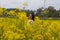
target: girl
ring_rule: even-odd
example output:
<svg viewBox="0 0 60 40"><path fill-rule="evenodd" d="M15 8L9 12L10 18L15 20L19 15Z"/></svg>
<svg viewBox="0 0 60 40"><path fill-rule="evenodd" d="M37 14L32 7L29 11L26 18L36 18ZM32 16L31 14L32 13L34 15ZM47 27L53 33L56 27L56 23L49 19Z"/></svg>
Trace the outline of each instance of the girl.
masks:
<svg viewBox="0 0 60 40"><path fill-rule="evenodd" d="M34 23L34 13L33 12L29 14L29 19L28 24L33 23Z"/></svg>

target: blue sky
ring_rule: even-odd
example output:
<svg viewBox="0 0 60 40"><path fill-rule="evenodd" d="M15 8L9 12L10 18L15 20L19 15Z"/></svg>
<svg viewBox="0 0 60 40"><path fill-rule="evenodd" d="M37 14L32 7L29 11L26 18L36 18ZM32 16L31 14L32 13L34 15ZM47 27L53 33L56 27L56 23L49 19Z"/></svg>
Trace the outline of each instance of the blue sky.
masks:
<svg viewBox="0 0 60 40"><path fill-rule="evenodd" d="M28 7L27 5L26 9L35 10L39 8L44 6L44 0L0 0L0 7L7 8L23 8L23 6L24 8L23 3L27 2L25 3L28 3ZM46 0L46 6L44 7L53 6L57 9L59 9L60 7L60 0Z"/></svg>

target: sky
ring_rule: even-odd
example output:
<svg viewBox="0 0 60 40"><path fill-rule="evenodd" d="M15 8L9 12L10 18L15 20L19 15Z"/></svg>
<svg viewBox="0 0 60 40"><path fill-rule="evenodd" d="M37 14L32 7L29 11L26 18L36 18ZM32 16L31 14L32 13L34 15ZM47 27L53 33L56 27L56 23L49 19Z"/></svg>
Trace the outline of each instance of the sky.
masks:
<svg viewBox="0 0 60 40"><path fill-rule="evenodd" d="M23 9L24 5L22 4L27 3L29 5L25 7L27 8L25 9L34 10L35 10L39 8L44 7L44 0L0 0L0 7L7 8L19 8ZM45 7L52 6L56 8L54 9L60 9L60 0L46 0Z"/></svg>

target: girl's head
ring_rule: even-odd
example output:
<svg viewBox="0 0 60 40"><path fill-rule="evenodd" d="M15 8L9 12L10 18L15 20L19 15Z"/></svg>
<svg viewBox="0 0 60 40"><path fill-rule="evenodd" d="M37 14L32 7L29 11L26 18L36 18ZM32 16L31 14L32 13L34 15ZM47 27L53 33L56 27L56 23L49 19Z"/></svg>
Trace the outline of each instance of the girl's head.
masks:
<svg viewBox="0 0 60 40"><path fill-rule="evenodd" d="M30 20L34 20L34 12L33 12L29 14L29 18Z"/></svg>

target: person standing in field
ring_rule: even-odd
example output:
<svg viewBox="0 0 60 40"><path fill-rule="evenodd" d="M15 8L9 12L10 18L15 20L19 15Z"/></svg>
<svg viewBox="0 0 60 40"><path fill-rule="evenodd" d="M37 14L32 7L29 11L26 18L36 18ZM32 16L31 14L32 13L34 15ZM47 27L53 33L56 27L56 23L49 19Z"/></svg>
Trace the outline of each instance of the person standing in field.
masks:
<svg viewBox="0 0 60 40"><path fill-rule="evenodd" d="M33 23L34 23L34 19L35 15L34 17L34 12L33 12L29 14L29 17L28 24Z"/></svg>

